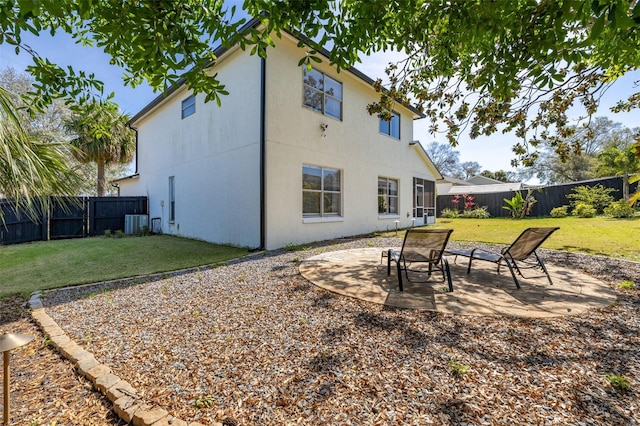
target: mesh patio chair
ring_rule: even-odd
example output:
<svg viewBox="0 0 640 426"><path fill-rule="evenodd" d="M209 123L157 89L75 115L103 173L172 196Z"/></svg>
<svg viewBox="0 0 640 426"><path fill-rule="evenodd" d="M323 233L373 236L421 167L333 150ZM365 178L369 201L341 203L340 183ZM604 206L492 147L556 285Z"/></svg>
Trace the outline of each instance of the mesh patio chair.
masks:
<svg viewBox="0 0 640 426"><path fill-rule="evenodd" d="M544 263L537 254L536 251L545 240L554 232L560 228L556 227L550 227L548 228L529 228L523 231L520 235L509 247L505 248L499 253L478 248L468 249L457 249L447 250L446 253L456 256L454 263L458 256L469 257L469 262L466 274L470 273L473 260L480 260L492 262L498 265L497 272L500 273L500 268L502 261L506 264L511 273L517 288L520 289L520 284L516 276L515 271L524 279L521 269L539 268L544 272L550 284L554 285Z"/></svg>
<svg viewBox="0 0 640 426"><path fill-rule="evenodd" d="M430 278L434 268L442 272L444 281L445 277L448 283L449 291L453 291L451 276L448 261L443 255L450 235L453 230L449 229L409 229L406 233L401 250L389 249L387 255L387 267L388 277L391 273L391 261L396 262L397 266L399 290L403 291L402 271L404 271L406 279L410 282L414 282L409 279L409 272L426 272ZM422 263L429 265L427 271L410 270L410 265Z"/></svg>

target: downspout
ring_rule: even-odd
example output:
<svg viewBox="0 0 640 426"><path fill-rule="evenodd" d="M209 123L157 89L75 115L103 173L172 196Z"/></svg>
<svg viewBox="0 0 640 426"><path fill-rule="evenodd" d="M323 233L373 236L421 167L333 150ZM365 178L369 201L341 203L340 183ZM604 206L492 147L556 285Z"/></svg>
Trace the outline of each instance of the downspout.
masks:
<svg viewBox="0 0 640 426"><path fill-rule="evenodd" d="M259 250L264 250L266 243L266 214L265 207L266 196L265 192L266 170L266 59L261 57L261 73L260 108L260 243Z"/></svg>
<svg viewBox="0 0 640 426"><path fill-rule="evenodd" d="M135 158L135 170L134 174L137 174L138 172L138 129L133 127L132 127L130 123L127 123L127 127L135 132L135 153L136 151Z"/></svg>

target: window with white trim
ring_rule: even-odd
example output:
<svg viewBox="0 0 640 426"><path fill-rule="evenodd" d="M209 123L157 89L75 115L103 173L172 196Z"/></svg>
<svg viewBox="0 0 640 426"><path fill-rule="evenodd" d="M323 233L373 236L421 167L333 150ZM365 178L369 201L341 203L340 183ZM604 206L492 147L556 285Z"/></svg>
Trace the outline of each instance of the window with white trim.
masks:
<svg viewBox="0 0 640 426"><path fill-rule="evenodd" d="M341 171L336 169L307 165L303 165L302 171L303 211L303 217L335 217L341 215Z"/></svg>
<svg viewBox="0 0 640 426"><path fill-rule="evenodd" d="M169 215L168 219L171 224L175 221L175 177L170 175L169 180Z"/></svg>
<svg viewBox="0 0 640 426"><path fill-rule="evenodd" d="M383 215L398 215L398 189L399 187L397 179L382 177L378 177L378 214Z"/></svg>
<svg viewBox="0 0 640 426"><path fill-rule="evenodd" d="M309 71L306 66L303 69L303 84L304 88L303 99L303 105L308 108L340 120L342 119L342 84L321 72L311 68Z"/></svg>
<svg viewBox="0 0 640 426"><path fill-rule="evenodd" d="M400 115L395 112L391 112L391 120L386 120L380 117L379 128L379 132L392 137L400 140Z"/></svg>
<svg viewBox="0 0 640 426"><path fill-rule="evenodd" d="M182 119L194 114L196 111L195 97L196 96L192 95L182 101L182 111L181 115Z"/></svg>

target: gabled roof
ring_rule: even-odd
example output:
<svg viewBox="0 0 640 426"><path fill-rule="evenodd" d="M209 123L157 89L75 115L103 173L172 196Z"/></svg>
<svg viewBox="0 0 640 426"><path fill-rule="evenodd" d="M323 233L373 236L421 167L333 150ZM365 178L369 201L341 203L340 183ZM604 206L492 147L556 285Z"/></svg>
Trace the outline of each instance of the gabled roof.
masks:
<svg viewBox="0 0 640 426"><path fill-rule="evenodd" d="M466 180L468 183L474 185L492 185L505 183L505 182L491 178L481 175L476 175Z"/></svg>
<svg viewBox="0 0 640 426"><path fill-rule="evenodd" d="M444 174L441 180L440 178L438 183L450 183L456 185L463 186L468 185L472 185L472 184L464 180L451 176L446 176Z"/></svg>
<svg viewBox="0 0 640 426"><path fill-rule="evenodd" d="M426 162L428 166L432 171L434 173L434 177L438 180L443 178L443 176L433 162L427 152L418 140L410 142L409 146L411 146L419 152L423 157L423 159L427 160Z"/></svg>
<svg viewBox="0 0 640 426"><path fill-rule="evenodd" d="M143 117L184 85L186 81L183 77L173 85L159 95L137 113L129 120L128 125L131 125ZM373 87L375 80L353 67L348 67L346 70L369 85ZM242 32L251 28L255 28L259 26L261 22L259 18L252 18L237 31ZM214 50L214 54L218 59L230 49L220 46ZM287 33L301 41L306 41L310 40L306 36L287 31ZM410 104L407 108L413 112L419 118L423 118L426 116ZM330 58L330 51L321 47L318 52L327 58Z"/></svg>
<svg viewBox="0 0 640 426"><path fill-rule="evenodd" d="M469 194L490 193L499 192L518 191L526 187L521 182L513 183L506 183L500 182L499 184L485 185L452 186L447 193L447 195L464 194Z"/></svg>

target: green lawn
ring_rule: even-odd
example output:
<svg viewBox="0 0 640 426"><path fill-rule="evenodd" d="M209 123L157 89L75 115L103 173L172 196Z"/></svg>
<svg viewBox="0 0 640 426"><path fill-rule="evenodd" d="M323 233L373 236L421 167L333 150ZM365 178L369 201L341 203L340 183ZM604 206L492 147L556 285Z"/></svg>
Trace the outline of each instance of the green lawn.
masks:
<svg viewBox="0 0 640 426"><path fill-rule="evenodd" d="M19 293L26 295L37 289L47 289L162 272L215 263L247 255L247 249L216 245L200 241L163 235L156 235L145 237L136 237L114 238L99 237L39 242L0 247L0 298Z"/></svg>
<svg viewBox="0 0 640 426"><path fill-rule="evenodd" d="M640 261L640 218L626 219L616 219L603 217L589 218L533 218L516 220L508 218L470 219L438 219L435 227L455 229L450 238L455 241L481 242L503 244L509 244L525 229L529 227L561 227L541 247L546 248L606 256Z"/></svg>
<svg viewBox="0 0 640 426"><path fill-rule="evenodd" d="M247 255L246 249L209 244L205 242L162 235L145 237L106 238L100 237L40 242L0 247L0 298L19 293L26 295L37 289L47 289L162 272L215 263ZM549 218L516 220L504 218L478 219L438 219L436 227L454 229L452 240L459 241L509 244L526 228L559 226L560 230L555 233L543 244L545 248L608 256L640 261L640 218L628 219L599 218ZM394 236L394 231L384 235Z"/></svg>

